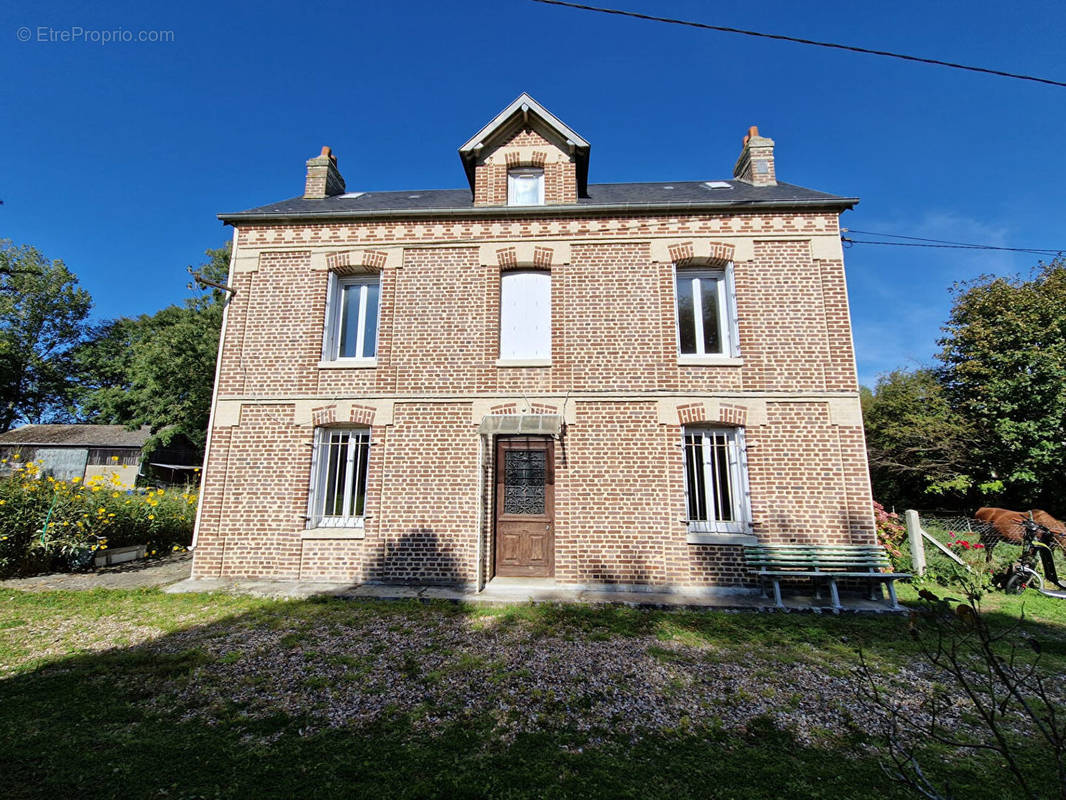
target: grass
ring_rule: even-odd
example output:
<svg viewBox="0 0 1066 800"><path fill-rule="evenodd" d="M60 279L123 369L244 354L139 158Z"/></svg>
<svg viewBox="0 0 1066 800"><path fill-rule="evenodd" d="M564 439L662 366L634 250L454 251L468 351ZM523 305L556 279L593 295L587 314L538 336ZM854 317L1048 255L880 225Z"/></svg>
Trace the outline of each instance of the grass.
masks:
<svg viewBox="0 0 1066 800"><path fill-rule="evenodd" d="M862 725L823 731L809 741L758 713L740 727L685 716L638 734L570 725L567 708L593 706L612 691L607 685L585 693L579 678L566 696L533 684L537 658L559 666L564 643L579 643L606 654L640 644L650 663L670 672L665 690L683 698L692 691L696 664L748 665L756 688L739 688L733 701L791 710L807 701L806 692L773 684L773 674L785 665L805 664L812 675L847 675L859 645L886 675L916 659L905 618L897 616L833 616L650 611L618 607L523 605L499 607L322 600L289 602L223 595L166 595L154 590L32 593L0 590L0 796L7 798L86 798L581 797L894 798L907 796L884 778ZM1066 602L1030 596L988 598L989 614L1006 624L1024 605L1029 624L1045 643L1045 659L1053 669L1066 669ZM931 753L931 770L940 777L950 774L956 793L969 798L1010 797L1011 785L994 760ZM539 714L537 723L507 734L491 711L441 705L441 687L470 673L482 676L476 690L503 704L529 684L529 706L516 704L509 714ZM324 726L317 717L348 690L379 698L387 711L367 721ZM277 664L292 665L292 685L302 702L255 710L241 687L271 688L283 679ZM507 662L507 652L526 648L530 663ZM476 647L503 641L503 656L481 653ZM384 671L392 685L374 682Z"/></svg>

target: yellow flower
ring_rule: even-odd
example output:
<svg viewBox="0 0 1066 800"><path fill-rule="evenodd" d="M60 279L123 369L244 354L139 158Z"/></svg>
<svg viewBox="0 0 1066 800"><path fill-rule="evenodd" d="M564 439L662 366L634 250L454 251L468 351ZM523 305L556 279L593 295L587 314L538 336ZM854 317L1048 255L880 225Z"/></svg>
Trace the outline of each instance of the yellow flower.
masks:
<svg viewBox="0 0 1066 800"><path fill-rule="evenodd" d="M80 482L82 478L78 477L74 477L70 480L72 484L76 484Z"/></svg>
<svg viewBox="0 0 1066 800"><path fill-rule="evenodd" d="M0 499L0 505L2 505L6 504L6 500Z"/></svg>
<svg viewBox="0 0 1066 800"><path fill-rule="evenodd" d="M119 457L114 455L110 457L112 461L117 462L119 459Z"/></svg>
<svg viewBox="0 0 1066 800"><path fill-rule="evenodd" d="M15 460L20 460L21 456L18 452L17 452L12 455L12 459Z"/></svg>
<svg viewBox="0 0 1066 800"><path fill-rule="evenodd" d="M109 518L114 517L117 515L113 512L107 515Z"/></svg>
<svg viewBox="0 0 1066 800"><path fill-rule="evenodd" d="M107 549L107 545L106 544L102 544L98 547L100 547L100 549Z"/></svg>
<svg viewBox="0 0 1066 800"><path fill-rule="evenodd" d="M103 513L106 511L105 507L102 506L98 508L98 513Z"/></svg>
<svg viewBox="0 0 1066 800"><path fill-rule="evenodd" d="M117 498L120 496L118 492L114 492L111 496L113 498Z"/></svg>
<svg viewBox="0 0 1066 800"><path fill-rule="evenodd" d="M152 514L151 514L147 516L149 520L154 520L155 516Z"/></svg>

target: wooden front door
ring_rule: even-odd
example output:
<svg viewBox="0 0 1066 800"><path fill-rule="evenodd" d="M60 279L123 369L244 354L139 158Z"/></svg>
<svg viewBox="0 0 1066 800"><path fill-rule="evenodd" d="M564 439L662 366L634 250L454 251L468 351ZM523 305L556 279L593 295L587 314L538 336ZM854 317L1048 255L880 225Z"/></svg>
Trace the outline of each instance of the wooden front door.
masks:
<svg viewBox="0 0 1066 800"><path fill-rule="evenodd" d="M495 574L502 577L550 577L554 575L554 472L553 468L554 442L550 437L526 436L498 438L496 453L496 541Z"/></svg>

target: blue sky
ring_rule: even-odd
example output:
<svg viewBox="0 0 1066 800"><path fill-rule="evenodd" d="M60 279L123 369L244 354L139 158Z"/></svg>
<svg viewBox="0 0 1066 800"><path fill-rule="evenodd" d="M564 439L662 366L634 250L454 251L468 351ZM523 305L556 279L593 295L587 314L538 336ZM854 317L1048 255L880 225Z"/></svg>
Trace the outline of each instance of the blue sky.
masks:
<svg viewBox="0 0 1066 800"><path fill-rule="evenodd" d="M230 237L214 216L300 194L305 159L332 145L350 190L453 188L466 185L455 149L522 90L528 91L592 143L591 182L728 178L748 125L775 139L778 179L863 199L843 220L846 227L925 237L1044 248L1066 247L1062 188L1066 183L1066 89L799 46L556 8L521 0L180 4L53 2L46 8L20 0L0 8L0 237L35 245L51 258L62 258L92 293L98 318L149 312L188 296L185 266ZM823 2L816 4L766 0L752 4L686 0L616 0L619 8L922 55L1066 80L1062 48L1066 11L1060 2ZM948 286L986 272L1028 272L1034 256L855 245L846 255L860 378L870 384L882 371L929 362L949 306ZM169 44L38 41L74 27L85 30L174 31ZM21 26L31 29L31 42L17 39Z"/></svg>

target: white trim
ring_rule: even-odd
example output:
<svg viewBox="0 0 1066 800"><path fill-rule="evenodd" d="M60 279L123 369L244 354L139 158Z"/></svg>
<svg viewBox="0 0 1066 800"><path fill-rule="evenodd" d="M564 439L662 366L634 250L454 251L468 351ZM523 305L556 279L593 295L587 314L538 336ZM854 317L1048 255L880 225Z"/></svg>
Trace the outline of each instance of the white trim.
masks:
<svg viewBox="0 0 1066 800"><path fill-rule="evenodd" d="M507 169L507 206L516 206L544 205L545 199L545 177L543 167L535 167L524 166ZM517 178L534 177L540 179L536 182L537 198L534 203L520 203L515 200Z"/></svg>
<svg viewBox="0 0 1066 800"><path fill-rule="evenodd" d="M193 534L189 549L195 550L201 523L203 507L203 495L209 458L219 392L219 381L229 309L234 295L226 292L222 317L216 361L212 395L203 461L201 468L197 505ZM227 282L227 286L232 287L237 254L238 236L238 228L234 227Z"/></svg>
<svg viewBox="0 0 1066 800"><path fill-rule="evenodd" d="M732 356L714 355L704 356L688 354L683 354L678 356L677 365L702 366L744 366L744 358Z"/></svg>
<svg viewBox="0 0 1066 800"><path fill-rule="evenodd" d="M702 359L715 360L701 363L733 363L739 360L739 348L738 319L736 309L735 281L733 277L733 263L729 262L724 268L674 266L673 279L675 338L679 363L700 363ZM704 339L702 295L710 281L714 282L716 296L718 335L721 351L716 353L704 352ZM693 313L695 353L682 353L679 305L679 289L682 280L691 280L692 313Z"/></svg>
<svg viewBox="0 0 1066 800"><path fill-rule="evenodd" d="M299 535L302 540L332 540L365 539L365 530L360 527L358 528L315 528L305 529L298 531Z"/></svg>
<svg viewBox="0 0 1066 800"><path fill-rule="evenodd" d="M552 363L550 359L505 359L501 358L496 360L495 366L504 368L523 367L550 367Z"/></svg>
<svg viewBox="0 0 1066 800"><path fill-rule="evenodd" d="M691 544L730 545L756 545L760 542L754 534L744 533L701 532L690 531L686 535L686 543Z"/></svg>
<svg viewBox="0 0 1066 800"><path fill-rule="evenodd" d="M469 153L508 121L517 112L525 105L566 140L570 140L579 148L589 148L589 143L536 101L528 93L524 92L506 107L470 139L458 149L461 154Z"/></svg>
<svg viewBox="0 0 1066 800"><path fill-rule="evenodd" d="M681 437L685 494L685 515L689 534L698 538L708 535L716 536L724 534L751 534L750 487L747 470L746 442L743 427L698 425L682 426ZM691 498L688 489L690 483L688 437L700 435L699 452L703 469L703 502L707 520L691 519ZM712 450L707 437L721 434L726 438L726 481L731 520L721 520L713 518L718 516L718 508L724 505L725 498L717 497L719 486L713 476L717 471L717 464L712 462Z"/></svg>
<svg viewBox="0 0 1066 800"><path fill-rule="evenodd" d="M321 366L325 363L362 366L376 366L376 358L381 316L381 297L380 274L375 272L351 276L339 276L334 273L330 273L327 295ZM373 356L340 356L342 317L343 310L341 306L344 298L346 288L359 286L359 295L357 319L353 322L357 325L355 351L362 354L365 343L367 306L370 285L378 285L378 299L375 323L374 352Z"/></svg>
<svg viewBox="0 0 1066 800"><path fill-rule="evenodd" d="M377 357L371 358L342 358L330 361L323 360L318 363L317 367L321 369L358 369L373 368L378 366Z"/></svg>
<svg viewBox="0 0 1066 800"><path fill-rule="evenodd" d="M362 466L362 441L366 438L366 460L370 462L371 430L368 426L320 427L315 428L311 478L308 497L307 528L311 530L339 530L360 529L364 526L369 479L369 462L367 465L365 480L362 488L364 502L363 515L356 515L353 506L357 493L352 491ZM329 454L333 444L332 440L333 434L349 434L342 455L338 444L338 458L344 458L345 464L343 486L334 485L334 499L339 492L341 496L341 515L326 514L324 506L327 494L331 461ZM336 483L340 470L333 478Z"/></svg>

